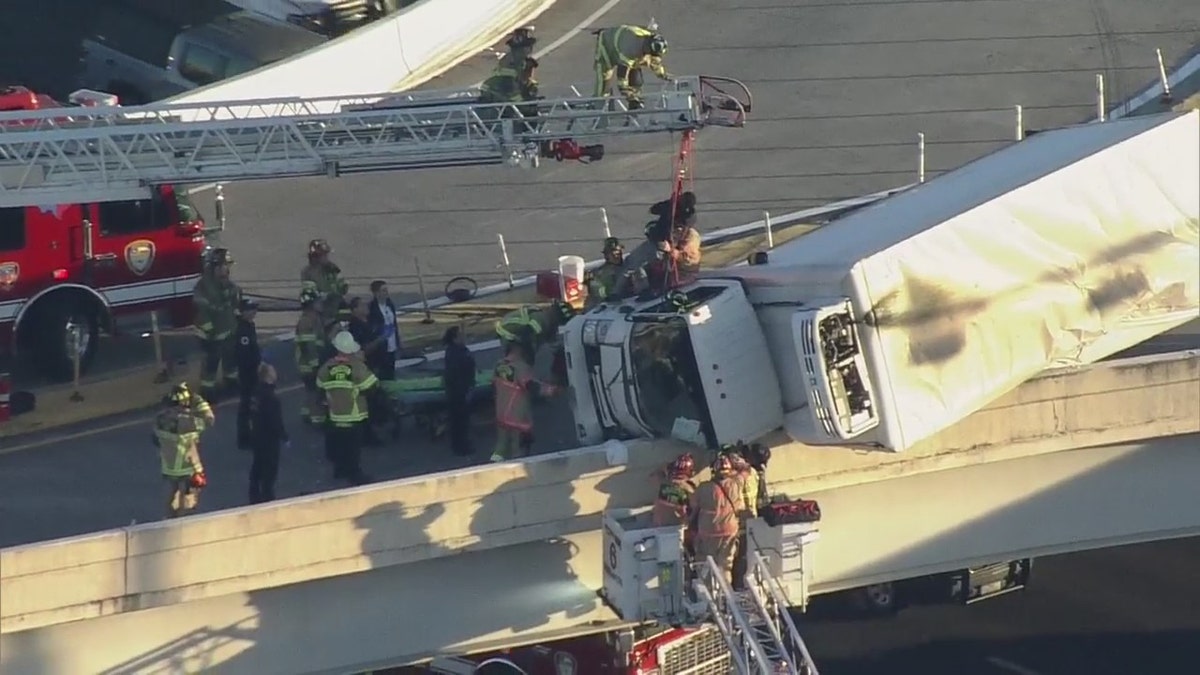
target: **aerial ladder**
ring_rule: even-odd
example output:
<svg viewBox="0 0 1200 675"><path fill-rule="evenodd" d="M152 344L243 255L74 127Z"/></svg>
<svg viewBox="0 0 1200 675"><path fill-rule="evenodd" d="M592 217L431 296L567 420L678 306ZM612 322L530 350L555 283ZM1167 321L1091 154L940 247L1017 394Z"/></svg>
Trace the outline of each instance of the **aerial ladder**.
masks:
<svg viewBox="0 0 1200 675"><path fill-rule="evenodd" d="M694 586L699 599L728 646L735 671L739 675L820 675L788 611L788 603L778 581L758 551L752 549L748 554L748 569L743 590L734 590L711 556L697 565Z"/></svg>
<svg viewBox="0 0 1200 675"><path fill-rule="evenodd" d="M694 133L705 126L741 127L753 103L745 84L725 78L689 76L676 78L658 92L646 96L646 107L631 110L619 99L574 96L514 103L478 103L478 91L438 91L346 97L292 98L194 103L162 103L136 107L95 106L0 113L0 207L145 198L152 186L312 176L338 177L357 173L503 164L536 168L541 159L599 159L603 147L581 145L610 138L667 133L680 133L689 147Z"/></svg>

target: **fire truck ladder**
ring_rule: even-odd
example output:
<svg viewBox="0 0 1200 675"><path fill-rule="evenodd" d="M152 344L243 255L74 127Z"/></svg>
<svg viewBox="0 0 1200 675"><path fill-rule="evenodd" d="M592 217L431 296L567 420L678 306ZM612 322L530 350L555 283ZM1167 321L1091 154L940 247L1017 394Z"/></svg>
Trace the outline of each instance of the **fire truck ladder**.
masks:
<svg viewBox="0 0 1200 675"><path fill-rule="evenodd" d="M737 675L820 675L789 614L784 592L757 551L751 550L748 554L748 567L745 590L733 591L722 572L710 556L698 567L695 587L700 600L706 605L713 621L723 636L730 652Z"/></svg>
<svg viewBox="0 0 1200 675"><path fill-rule="evenodd" d="M146 198L149 186L304 176L335 176L365 172L497 164L535 165L551 143L565 139L580 141L653 133L694 131L706 126L743 126L752 99L742 83L722 78L691 76L677 79L655 95L647 95L645 108L630 111L621 100L576 97L517 103L481 104L474 96L434 92L327 98L300 98L181 104L164 103L137 107L89 107L0 113L0 207Z"/></svg>

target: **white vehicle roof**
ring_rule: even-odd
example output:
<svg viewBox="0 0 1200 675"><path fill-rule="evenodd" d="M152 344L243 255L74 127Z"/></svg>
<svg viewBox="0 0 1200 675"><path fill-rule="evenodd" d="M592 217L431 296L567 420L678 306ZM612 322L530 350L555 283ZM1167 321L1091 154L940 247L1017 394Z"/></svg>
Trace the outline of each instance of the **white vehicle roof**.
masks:
<svg viewBox="0 0 1200 675"><path fill-rule="evenodd" d="M1080 125L1038 133L916 187L850 214L789 243L774 248L770 254L770 266L830 266L847 268L944 223L953 226L952 218L1061 169L1176 118L1179 114L1164 114Z"/></svg>

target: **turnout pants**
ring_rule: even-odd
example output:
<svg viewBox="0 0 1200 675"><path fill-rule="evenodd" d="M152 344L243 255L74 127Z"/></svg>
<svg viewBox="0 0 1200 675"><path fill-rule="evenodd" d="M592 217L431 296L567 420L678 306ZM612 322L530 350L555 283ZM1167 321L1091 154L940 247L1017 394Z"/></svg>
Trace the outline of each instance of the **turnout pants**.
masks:
<svg viewBox="0 0 1200 675"><path fill-rule="evenodd" d="M200 382L202 391L207 398L215 394L219 383L229 388L236 384L238 380L237 374L235 341L232 334L220 339L202 339L201 344L203 355L203 359ZM222 374L223 380L218 380L218 371Z"/></svg>
<svg viewBox="0 0 1200 675"><path fill-rule="evenodd" d="M275 500L275 485L278 474L280 455L280 445L272 443L273 444L260 444L253 447L253 458L249 475L249 503L254 504Z"/></svg>
<svg viewBox="0 0 1200 675"><path fill-rule="evenodd" d="M533 443L533 437L532 432L519 430L497 425L496 430L496 443L492 457L492 461L502 461L524 457L528 455Z"/></svg>
<svg viewBox="0 0 1200 675"><path fill-rule="evenodd" d="M183 516L194 510L198 505L200 489L191 485L191 476L176 477L163 475L166 488L166 517L169 519Z"/></svg>
<svg viewBox="0 0 1200 675"><path fill-rule="evenodd" d="M724 572L727 581L732 584L733 580L732 574L738 539L738 535L725 536L697 535L694 541L696 561L702 563L709 557L712 557L718 568Z"/></svg>
<svg viewBox="0 0 1200 675"><path fill-rule="evenodd" d="M616 46L607 44L601 33L597 38L595 60L595 79L593 96L597 98L610 96L614 82L621 95L625 97L631 108L642 108L641 91L645 80L641 69L625 65L620 58L615 56Z"/></svg>
<svg viewBox="0 0 1200 675"><path fill-rule="evenodd" d="M327 424L325 432L325 452L333 467L333 476L335 480L345 480L357 484L363 480L363 473L360 466L361 456L361 450L364 434L363 426L367 423L343 424L335 424L331 422Z"/></svg>

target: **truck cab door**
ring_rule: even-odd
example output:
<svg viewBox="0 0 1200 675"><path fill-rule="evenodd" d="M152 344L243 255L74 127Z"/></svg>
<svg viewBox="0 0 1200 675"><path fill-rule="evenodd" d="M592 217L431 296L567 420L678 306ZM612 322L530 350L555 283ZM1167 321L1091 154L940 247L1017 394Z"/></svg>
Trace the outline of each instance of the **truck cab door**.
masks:
<svg viewBox="0 0 1200 675"><path fill-rule="evenodd" d="M706 280L702 286L689 288L689 296L708 286L720 291L699 306L691 308L686 315L690 340L717 443L749 442L783 425L783 403L775 367L754 309L739 282L735 280Z"/></svg>
<svg viewBox="0 0 1200 675"><path fill-rule="evenodd" d="M175 210L161 198L161 191L155 190L153 198L96 203L87 205L86 212L92 224L92 283L101 288L114 307L161 300L174 295L173 282L163 280L173 276L164 248L170 250L175 234L172 229L178 219Z"/></svg>

